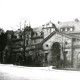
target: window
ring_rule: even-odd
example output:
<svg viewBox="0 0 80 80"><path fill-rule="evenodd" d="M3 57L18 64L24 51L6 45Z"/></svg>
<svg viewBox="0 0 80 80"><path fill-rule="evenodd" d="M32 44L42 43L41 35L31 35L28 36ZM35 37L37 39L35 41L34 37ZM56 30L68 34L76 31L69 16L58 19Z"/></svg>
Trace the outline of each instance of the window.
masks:
<svg viewBox="0 0 80 80"><path fill-rule="evenodd" d="M51 32L55 31L54 27L53 29L52 27Z"/></svg>
<svg viewBox="0 0 80 80"><path fill-rule="evenodd" d="M31 34L33 37L34 33L34 32L32 32Z"/></svg>
<svg viewBox="0 0 80 80"><path fill-rule="evenodd" d="M37 37L37 32L36 35Z"/></svg>
<svg viewBox="0 0 80 80"><path fill-rule="evenodd" d="M48 54L47 52L45 55L45 61L47 64L48 58L47 60Z"/></svg>
<svg viewBox="0 0 80 80"><path fill-rule="evenodd" d="M37 43L36 39L35 41L34 39L34 43Z"/></svg>
<svg viewBox="0 0 80 80"><path fill-rule="evenodd" d="M65 28L65 31L67 31L67 28Z"/></svg>
<svg viewBox="0 0 80 80"><path fill-rule="evenodd" d="M60 28L60 31L65 31L65 28Z"/></svg>
<svg viewBox="0 0 80 80"><path fill-rule="evenodd" d="M77 39L78 43L80 40L80 39Z"/></svg>
<svg viewBox="0 0 80 80"><path fill-rule="evenodd" d="M28 41L26 39L26 43L28 46Z"/></svg>
<svg viewBox="0 0 80 80"><path fill-rule="evenodd" d="M70 31L73 31L74 29L74 27L72 27L71 26Z"/></svg>
<svg viewBox="0 0 80 80"><path fill-rule="evenodd" d="M44 33L41 33L41 37L43 34Z"/></svg>
<svg viewBox="0 0 80 80"><path fill-rule="evenodd" d="M20 35L20 39L22 39L22 35L20 33L19 37Z"/></svg>
<svg viewBox="0 0 80 80"><path fill-rule="evenodd" d="M70 28L70 31L72 31L72 28Z"/></svg>
<svg viewBox="0 0 80 80"><path fill-rule="evenodd" d="M61 31L63 31L62 27L60 30Z"/></svg>
<svg viewBox="0 0 80 80"><path fill-rule="evenodd" d="M73 41L76 41L76 38L73 38Z"/></svg>
<svg viewBox="0 0 80 80"><path fill-rule="evenodd" d="M52 27L52 23L49 23L49 27Z"/></svg>
<svg viewBox="0 0 80 80"><path fill-rule="evenodd" d="M46 47L48 47L48 44L46 44Z"/></svg>
<svg viewBox="0 0 80 80"><path fill-rule="evenodd" d="M41 32L41 36L43 36L43 32Z"/></svg>

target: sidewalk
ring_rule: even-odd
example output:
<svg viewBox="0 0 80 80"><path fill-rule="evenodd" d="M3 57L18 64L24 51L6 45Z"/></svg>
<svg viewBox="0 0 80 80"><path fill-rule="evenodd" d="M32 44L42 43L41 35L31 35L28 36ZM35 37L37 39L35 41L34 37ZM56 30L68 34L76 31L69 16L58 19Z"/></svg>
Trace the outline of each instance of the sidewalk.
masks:
<svg viewBox="0 0 80 80"><path fill-rule="evenodd" d="M80 71L80 68L53 68L52 66L52 69L60 70L64 70L73 71Z"/></svg>

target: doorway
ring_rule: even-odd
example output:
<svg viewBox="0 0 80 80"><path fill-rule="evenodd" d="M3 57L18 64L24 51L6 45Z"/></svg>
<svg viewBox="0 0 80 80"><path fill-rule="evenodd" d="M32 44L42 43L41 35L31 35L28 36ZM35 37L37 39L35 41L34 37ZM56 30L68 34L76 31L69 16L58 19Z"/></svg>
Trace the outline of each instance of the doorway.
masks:
<svg viewBox="0 0 80 80"><path fill-rule="evenodd" d="M60 53L61 47L59 42L54 42L56 43L53 43L51 51L52 53L52 62L53 66L55 66L57 68L61 67L60 66Z"/></svg>

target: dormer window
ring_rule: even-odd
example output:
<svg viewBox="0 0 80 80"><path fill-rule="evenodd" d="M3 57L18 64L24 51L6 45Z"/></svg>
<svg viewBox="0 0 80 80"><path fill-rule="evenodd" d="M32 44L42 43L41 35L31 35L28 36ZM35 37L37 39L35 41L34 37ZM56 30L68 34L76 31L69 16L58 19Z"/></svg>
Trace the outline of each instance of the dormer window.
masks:
<svg viewBox="0 0 80 80"><path fill-rule="evenodd" d="M60 28L61 33L63 31L73 31L74 30L74 26L70 26L68 27L64 27Z"/></svg>
<svg viewBox="0 0 80 80"><path fill-rule="evenodd" d="M61 33L63 31L65 31L65 28L60 28Z"/></svg>
<svg viewBox="0 0 80 80"><path fill-rule="evenodd" d="M66 31L68 31L66 27L65 30Z"/></svg>
<svg viewBox="0 0 80 80"><path fill-rule="evenodd" d="M73 31L74 29L74 27L72 27L71 26L70 31Z"/></svg>
<svg viewBox="0 0 80 80"><path fill-rule="evenodd" d="M71 31L74 29L70 28L70 32Z"/></svg>
<svg viewBox="0 0 80 80"><path fill-rule="evenodd" d="M62 27L60 30L61 31L63 31Z"/></svg>

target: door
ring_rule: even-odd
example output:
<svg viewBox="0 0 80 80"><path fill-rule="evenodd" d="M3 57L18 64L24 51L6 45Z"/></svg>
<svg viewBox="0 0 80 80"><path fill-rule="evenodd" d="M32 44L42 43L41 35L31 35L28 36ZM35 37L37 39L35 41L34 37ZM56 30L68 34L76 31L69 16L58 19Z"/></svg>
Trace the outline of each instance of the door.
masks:
<svg viewBox="0 0 80 80"><path fill-rule="evenodd" d="M54 67L55 65L58 69L60 65L60 43L58 42L54 42L56 43L53 43L51 51L52 51L52 61Z"/></svg>

